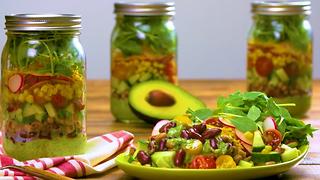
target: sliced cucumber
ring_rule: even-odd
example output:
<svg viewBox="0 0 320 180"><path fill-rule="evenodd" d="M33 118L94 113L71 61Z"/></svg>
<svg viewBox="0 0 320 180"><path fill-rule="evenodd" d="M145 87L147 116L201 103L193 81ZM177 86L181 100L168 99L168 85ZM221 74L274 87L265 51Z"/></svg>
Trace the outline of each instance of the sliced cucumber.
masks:
<svg viewBox="0 0 320 180"><path fill-rule="evenodd" d="M252 154L252 161L255 163L263 163L271 161L277 162L281 162L281 157L280 153L276 152L271 152L267 154L260 153L254 152Z"/></svg>
<svg viewBox="0 0 320 180"><path fill-rule="evenodd" d="M286 150L281 154L281 157L282 161L287 162L285 161L289 161L298 157L300 153L300 151L296 148L292 148L288 146L283 144L284 145L280 146Z"/></svg>

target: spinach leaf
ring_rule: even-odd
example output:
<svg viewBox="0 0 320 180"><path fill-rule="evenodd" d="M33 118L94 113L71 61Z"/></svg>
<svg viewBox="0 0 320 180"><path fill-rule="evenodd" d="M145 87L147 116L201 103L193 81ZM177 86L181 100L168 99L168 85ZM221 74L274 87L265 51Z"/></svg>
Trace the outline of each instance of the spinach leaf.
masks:
<svg viewBox="0 0 320 180"><path fill-rule="evenodd" d="M246 132L249 131L251 132L257 130L257 126L255 122L251 119L247 117L237 117L235 118L230 120L233 125L242 132Z"/></svg>

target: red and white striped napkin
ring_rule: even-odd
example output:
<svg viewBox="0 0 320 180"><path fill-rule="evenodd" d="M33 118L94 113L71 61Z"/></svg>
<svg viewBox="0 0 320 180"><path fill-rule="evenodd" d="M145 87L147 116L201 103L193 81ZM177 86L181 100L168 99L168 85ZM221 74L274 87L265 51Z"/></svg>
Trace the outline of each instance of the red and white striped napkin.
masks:
<svg viewBox="0 0 320 180"><path fill-rule="evenodd" d="M27 166L31 166L58 174L70 177L81 177L106 171L116 166L115 162L115 158L118 154L123 152L129 149L133 142L133 134L126 131L118 131L89 139L88 142L88 150L85 154L72 156L60 157L47 158L43 158L21 162L5 155L3 151L2 145L1 141L0 150L0 167L11 165ZM27 180L35 178L17 170L5 169L0 171L0 179L5 178ZM0 138L1 140L1 133Z"/></svg>

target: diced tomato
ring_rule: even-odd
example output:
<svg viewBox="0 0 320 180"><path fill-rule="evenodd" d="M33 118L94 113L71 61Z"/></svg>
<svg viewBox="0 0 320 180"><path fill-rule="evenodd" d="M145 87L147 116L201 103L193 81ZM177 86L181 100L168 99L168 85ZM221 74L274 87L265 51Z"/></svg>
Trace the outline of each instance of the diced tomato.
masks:
<svg viewBox="0 0 320 180"><path fill-rule="evenodd" d="M66 106L67 105L67 101L66 98L59 94L56 94L52 96L51 99L53 106L57 107L58 108L62 108Z"/></svg>
<svg viewBox="0 0 320 180"><path fill-rule="evenodd" d="M191 163L188 166L188 168L195 169L211 169L216 168L215 156L214 158L214 156L206 155L199 155L195 156Z"/></svg>
<svg viewBox="0 0 320 180"><path fill-rule="evenodd" d="M280 132L278 130L274 129L270 129L266 130L263 134L263 137L265 144L272 146L273 151L274 150L280 145L282 140L282 136Z"/></svg>
<svg viewBox="0 0 320 180"><path fill-rule="evenodd" d="M14 102L15 103L8 104L7 110L8 112L12 112L16 110L20 107L20 103Z"/></svg>
<svg viewBox="0 0 320 180"><path fill-rule="evenodd" d="M261 76L266 77L271 73L273 69L273 65L272 60L269 59L265 57L261 57L256 60L255 69L256 67L256 72Z"/></svg>

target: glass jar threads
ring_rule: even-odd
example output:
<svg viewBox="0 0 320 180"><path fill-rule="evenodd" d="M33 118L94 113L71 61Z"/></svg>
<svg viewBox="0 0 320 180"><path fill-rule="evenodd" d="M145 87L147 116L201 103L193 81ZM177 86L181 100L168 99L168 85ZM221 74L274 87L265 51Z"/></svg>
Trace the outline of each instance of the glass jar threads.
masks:
<svg viewBox="0 0 320 180"><path fill-rule="evenodd" d="M311 102L312 80L312 39L311 26L308 19L311 12L311 5L309 1L301 1L297 2L256 2L252 3L253 21L253 25L250 32L248 40L247 63L247 80L248 90L253 91L263 91L269 96L273 96L278 103L294 103L295 107L288 107L289 111L295 116L301 116L305 114L310 107Z"/></svg>
<svg viewBox="0 0 320 180"><path fill-rule="evenodd" d="M116 24L113 30L111 39L111 111L115 118L123 122L140 122L139 118L133 113L128 102L128 95L131 88L138 83L150 80L158 79L167 81L177 84L177 78L176 52L177 48L177 37L173 21L173 16L175 13L174 3L115 3Z"/></svg>
<svg viewBox="0 0 320 180"><path fill-rule="evenodd" d="M85 109L86 91L85 82L86 78L85 71L85 55L79 39L81 24L81 17L69 14L56 15L17 14L5 16L6 22L7 40L2 53L1 65L1 73L2 77L1 86L1 105L4 116L3 133L3 145L5 153L19 160L32 159L42 157L47 157L79 154L84 152L86 143L85 121L86 117Z"/></svg>

